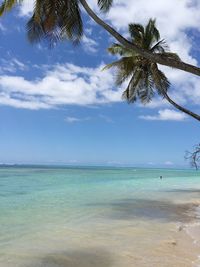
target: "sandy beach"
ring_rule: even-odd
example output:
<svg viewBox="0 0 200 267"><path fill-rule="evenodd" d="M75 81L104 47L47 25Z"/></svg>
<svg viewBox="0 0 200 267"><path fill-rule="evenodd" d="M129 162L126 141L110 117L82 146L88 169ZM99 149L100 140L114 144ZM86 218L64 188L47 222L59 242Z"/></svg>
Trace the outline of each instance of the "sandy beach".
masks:
<svg viewBox="0 0 200 267"><path fill-rule="evenodd" d="M126 169L118 170L97 169L75 170L65 169L4 170L1 174L2 185L9 190L1 193L1 214L5 214L0 219L1 228L0 243L0 267L103 267L156 267L199 267L200 244L199 234L200 230L199 221L199 190L196 186L192 188L192 184L197 182L199 178L197 173L181 171L165 171L165 181L160 182L157 178L159 171ZM13 174L18 171L18 177L23 174L17 183ZM182 175L192 176L184 181ZM8 178L2 178L6 173ZM15 185L9 181L15 181ZM16 195L18 201L14 196L14 191Z"/></svg>

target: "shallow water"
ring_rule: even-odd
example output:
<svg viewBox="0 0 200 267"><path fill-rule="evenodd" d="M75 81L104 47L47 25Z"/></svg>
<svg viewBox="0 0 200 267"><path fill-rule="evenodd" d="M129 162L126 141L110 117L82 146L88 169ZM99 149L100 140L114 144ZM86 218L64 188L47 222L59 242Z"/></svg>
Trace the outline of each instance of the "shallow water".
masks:
<svg viewBox="0 0 200 267"><path fill-rule="evenodd" d="M170 266L191 266L198 249L191 238L183 231L178 231L178 225L188 225L194 220L193 203L199 204L200 194L200 172L183 170L116 168L38 168L34 167L30 168L10 168L0 168L0 266L5 267L88 267L92 266L99 267L108 267L112 266L121 267L132 266L136 267L157 266L161 267ZM158 179L161 174L163 179Z"/></svg>

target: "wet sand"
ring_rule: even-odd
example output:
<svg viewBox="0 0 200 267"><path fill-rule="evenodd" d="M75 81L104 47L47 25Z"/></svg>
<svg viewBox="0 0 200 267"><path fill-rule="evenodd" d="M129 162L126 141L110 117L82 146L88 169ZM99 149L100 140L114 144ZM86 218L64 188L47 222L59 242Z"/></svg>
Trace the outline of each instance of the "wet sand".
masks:
<svg viewBox="0 0 200 267"><path fill-rule="evenodd" d="M199 243L193 241L197 232L200 233L200 229L197 223L195 210L197 207L197 201L194 203L171 203L155 201L153 202L143 200L143 210L137 210L137 206L134 199L128 199L115 204L109 212L103 212L99 218L87 223L83 223L81 227L73 226L62 229L56 228L52 233L44 230L40 233L35 233L35 238L27 239L22 238L21 242L10 247L7 255L7 259L4 258L4 266L0 261L0 266L5 267L88 267L157 267L187 267L198 266L198 256L200 249ZM159 222L154 215L159 214ZM134 215L130 212L135 209ZM196 222L196 228L192 227ZM191 233L188 229L192 229Z"/></svg>
<svg viewBox="0 0 200 267"><path fill-rule="evenodd" d="M200 252L200 230L199 226L200 214L200 194L198 173L175 170L162 170L162 174L165 173L163 180L158 179L161 170L102 170L98 169L86 170L71 170L65 169L53 170L45 169L42 173L39 169L31 170L11 170L5 169L2 173L1 181L3 188L0 194L0 267L196 267L200 266L198 259Z"/></svg>

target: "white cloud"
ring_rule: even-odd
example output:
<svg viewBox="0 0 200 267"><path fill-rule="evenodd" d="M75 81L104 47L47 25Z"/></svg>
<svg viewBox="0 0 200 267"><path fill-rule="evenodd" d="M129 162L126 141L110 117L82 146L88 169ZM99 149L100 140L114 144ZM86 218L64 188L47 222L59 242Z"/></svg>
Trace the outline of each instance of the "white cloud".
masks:
<svg viewBox="0 0 200 267"><path fill-rule="evenodd" d="M126 36L128 24L133 22L146 24L149 18L156 18L158 27L161 33L162 37L166 39L170 46L171 50L178 53L182 59L193 64L198 62L191 56L192 40L185 32L189 29L194 29L199 31L200 19L199 12L200 14L200 2L195 0L148 0L150 1L142 0L139 1L135 0L130 1L122 0L115 0L113 5L108 14L104 15L99 12L95 1L89 0L90 5L102 18L107 20L111 24L118 30L123 32ZM20 13L22 16L29 15L33 7L34 0L25 0L21 6ZM83 37L83 42L92 44L94 40L88 40ZM87 27L85 31L88 31Z"/></svg>
<svg viewBox="0 0 200 267"><path fill-rule="evenodd" d="M106 122L109 123L113 123L114 122L113 119L112 120L109 116L101 114L100 113L99 118L100 118Z"/></svg>
<svg viewBox="0 0 200 267"><path fill-rule="evenodd" d="M192 64L197 65L197 61L191 53L191 49L194 47L193 40L191 31L189 36L187 30L192 29L199 31L200 19L200 1L192 0L148 0L150 1L142 0L139 1L135 0L130 1L120 0L115 0L114 4L109 13L104 16L101 12L100 16L107 19L108 22L125 35L127 32L128 24L134 22L146 24L149 18L156 18L158 28L159 28L162 38L165 38L170 47L171 51L178 53L182 60ZM194 104L199 105L200 101L200 78L191 74L171 68L160 66L161 69L165 72L171 83L172 87L169 92L170 96L181 105L189 104ZM154 99L147 107L153 108L164 107L168 105L168 103L160 99ZM96 1L90 0L89 3L97 12Z"/></svg>
<svg viewBox="0 0 200 267"><path fill-rule="evenodd" d="M157 165L153 162L148 162L147 164L152 166L155 165Z"/></svg>
<svg viewBox="0 0 200 267"><path fill-rule="evenodd" d="M121 95L125 85L121 88L117 88L114 86L114 76L112 71L102 71L103 64L95 68L82 67L72 64L56 64L50 67L46 65L36 66L43 74L42 78L36 78L32 80L28 80L23 77L12 74L19 70L23 71L28 69L30 67L14 57L12 60L7 60L1 59L0 92L0 104L13 106L19 108L28 108L32 109L47 108L54 108L60 105L91 105L117 102L121 101ZM196 81L197 77L191 77L181 72L171 73L169 71L169 78L173 80L176 85L176 90L172 90L168 93L179 103L185 104L187 99L191 101L191 103L198 104L200 100L200 92L199 94L200 81ZM143 119L156 120L165 120L170 118L173 120L181 120L185 118L182 113L172 111L168 109L160 110L156 116L144 116ZM145 106L145 107L154 108L168 107L170 105L161 98L155 98L150 104ZM140 104L139 107L144 107ZM195 81L196 86L193 85Z"/></svg>
<svg viewBox="0 0 200 267"><path fill-rule="evenodd" d="M18 108L30 109L34 110L43 109L48 109L52 107L46 103L43 102L36 98L32 97L22 99L18 99L14 98L8 94L2 93L0 93L0 105L4 105L13 107Z"/></svg>
<svg viewBox="0 0 200 267"><path fill-rule="evenodd" d="M158 114L154 115L139 116L139 118L146 120L150 120L163 121L182 121L186 119L188 117L185 114L174 110L168 109L158 110Z"/></svg>
<svg viewBox="0 0 200 267"><path fill-rule="evenodd" d="M190 28L194 28L198 30L199 28L200 19L199 15L200 9L200 2L195 0L155 0L148 0L150 1L142 0L139 1L135 0L130 1L120 0L115 0L113 6L110 11L106 17L118 30L126 31L128 24L135 22L145 24L149 18L156 18L158 27L163 37L172 42L172 41L176 42L181 38L187 37L183 35L185 31ZM186 48L181 45L181 51Z"/></svg>
<svg viewBox="0 0 200 267"><path fill-rule="evenodd" d="M1 32L5 32L6 30L5 26L1 23L0 24L0 30Z"/></svg>
<svg viewBox="0 0 200 267"><path fill-rule="evenodd" d="M57 64L50 69L46 70L45 71L42 79L28 80L20 76L8 75L0 75L0 105L8 105L18 107L34 109L56 107L60 105L86 105L101 104L121 101L122 88L115 90L113 88L113 76L111 71L102 71L102 65L96 68L79 67L79 66L72 64Z"/></svg>
<svg viewBox="0 0 200 267"><path fill-rule="evenodd" d="M149 18L156 18L158 27L161 33L162 37L166 39L170 46L172 51L177 52L181 56L183 60L187 61L193 64L197 63L195 59L190 54L192 46L192 40L186 34L187 29L195 29L199 32L200 18L199 14L200 12L200 1L194 0L148 0L150 1L142 0L139 1L135 0L130 1L122 0L115 0L113 5L108 14L104 15L98 11L96 1L90 0L88 1L90 5L103 19L105 19L117 29L126 34L127 30L128 24L133 22L145 24ZM25 0L21 6L20 11L20 15L23 16L30 15L34 5L34 0ZM86 27L86 33L88 30ZM95 40L91 40L90 42Z"/></svg>
<svg viewBox="0 0 200 267"><path fill-rule="evenodd" d="M25 70L29 68L22 62L16 58L12 58L6 59L1 58L0 61L1 66L0 73L5 73L9 72L10 73L14 73L18 70L24 71Z"/></svg>
<svg viewBox="0 0 200 267"><path fill-rule="evenodd" d="M92 34L92 28L90 26L89 28L85 28L85 32L89 35L91 36Z"/></svg>
<svg viewBox="0 0 200 267"><path fill-rule="evenodd" d="M194 0L148 0L150 1L142 0L139 1L135 0L130 1L122 0L115 0L113 6L108 14L104 15L101 12L100 16L107 19L108 22L125 35L127 34L127 27L130 22L138 22L143 24L147 23L149 18L156 18L158 27L161 33L161 37L165 38L172 51L178 53L182 59L192 64L197 64L197 60L192 56L191 52L192 46L194 48L192 36L187 34L189 29L193 29L199 31L200 19L200 1ZM162 66L161 69L164 70L172 85L169 93L172 98L180 104L194 104L199 105L200 101L200 79L194 76L184 72ZM83 104L90 103L98 103L100 98L105 103L108 99L112 99L112 101L119 101L120 97L120 89L116 91L110 89L103 92L104 96L103 99L98 97L98 101L94 100L96 96L92 97L92 93L88 94L91 96L86 100L81 93L80 101L76 100L72 100L74 96L69 97L62 102L80 103L83 99ZM97 47L97 43L92 37L92 32L94 32L93 24L90 24L91 28L86 28L86 32L90 37L83 36L83 46L85 51L96 52ZM19 11L22 16L29 15L33 7L33 0L26 0ZM156 108L167 107L167 102L160 99L154 99L147 107ZM39 86L46 84L49 77L49 73L42 80L33 82ZM87 79L80 78L79 80L77 77L78 88L81 86L85 89ZM89 0L91 7L97 10L96 1ZM98 78L93 70L93 74L90 75L90 80L93 86L92 75L94 75L94 80ZM57 76L56 78L59 85L64 84ZM114 83L109 81L110 88L112 87L111 83ZM79 84L84 83L84 86ZM97 94L97 91L93 94ZM94 70L98 68L93 68Z"/></svg>
<svg viewBox="0 0 200 267"><path fill-rule="evenodd" d="M144 105L145 104L139 103L138 102L138 106L144 108L157 109L155 108L167 107L171 105L166 101L166 100L159 96L154 97L151 101L151 102L148 103Z"/></svg>
<svg viewBox="0 0 200 267"><path fill-rule="evenodd" d="M188 30L193 30L199 31L200 19L200 1L192 0L148 0L150 1L142 0L139 1L135 0L130 1L120 0L115 0L113 6L107 15L100 14L101 17L105 19L117 29L123 33L126 37L128 28L128 24L133 22L138 23L146 24L149 18L156 18L158 28L160 31L162 39L164 37L170 47L171 51L178 53L182 60L192 64L197 65L197 61L191 53L192 48L195 48L193 41L192 31L188 35ZM169 78L175 90L171 90L170 93L175 100L179 101L180 104L193 103L199 104L200 100L200 94L198 88L200 88L200 80L199 78L182 71L161 66ZM157 107L162 105L166 105L166 102L157 100L146 107ZM94 1L88 0L93 9L98 10Z"/></svg>
<svg viewBox="0 0 200 267"><path fill-rule="evenodd" d="M69 123L81 122L90 120L90 117L82 118L68 116L68 117L65 118L65 120L68 124Z"/></svg>
<svg viewBox="0 0 200 267"><path fill-rule="evenodd" d="M164 165L170 166L174 165L174 163L170 161L166 161L165 160Z"/></svg>
<svg viewBox="0 0 200 267"><path fill-rule="evenodd" d="M20 9L19 16L23 17L26 16L30 16L32 13L34 6L34 0L24 0L22 4L20 5Z"/></svg>
<svg viewBox="0 0 200 267"><path fill-rule="evenodd" d="M93 53L97 52L98 48L98 43L92 39L88 37L85 35L82 37L82 42L84 50L88 53L88 52L91 53L89 52Z"/></svg>

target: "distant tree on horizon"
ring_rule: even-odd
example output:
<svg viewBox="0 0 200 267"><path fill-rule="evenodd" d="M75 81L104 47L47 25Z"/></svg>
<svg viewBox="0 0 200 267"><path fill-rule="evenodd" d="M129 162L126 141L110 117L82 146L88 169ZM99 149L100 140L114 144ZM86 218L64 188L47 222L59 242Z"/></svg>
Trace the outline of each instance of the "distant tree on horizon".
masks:
<svg viewBox="0 0 200 267"><path fill-rule="evenodd" d="M193 150L192 152L188 151L186 151L185 155L185 159L190 161L190 165L197 170L199 168L200 164L200 144L196 144L198 145L195 145Z"/></svg>

